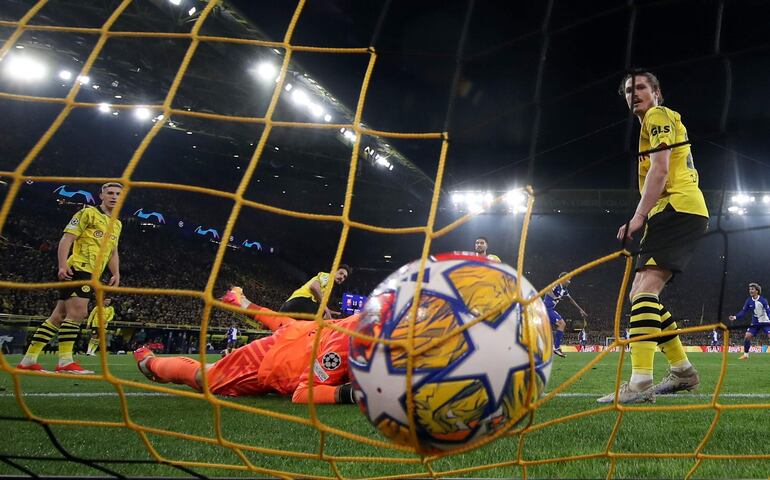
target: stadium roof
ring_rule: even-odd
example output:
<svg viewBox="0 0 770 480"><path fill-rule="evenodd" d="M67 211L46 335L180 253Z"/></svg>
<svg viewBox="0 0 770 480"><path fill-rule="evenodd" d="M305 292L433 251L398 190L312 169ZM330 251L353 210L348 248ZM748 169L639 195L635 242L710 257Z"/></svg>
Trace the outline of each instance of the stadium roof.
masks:
<svg viewBox="0 0 770 480"><path fill-rule="evenodd" d="M442 132L447 124L450 138L441 205L449 221L458 215L448 202L454 190L504 192L531 183L539 194L535 209L542 212L580 201L603 208L609 189L625 190L621 204L634 203L636 184L635 138L638 127L615 92L626 66L645 65L659 73L668 105L683 113L703 187L708 190L763 191L770 189L767 175L770 122L770 46L766 35L767 1L701 2L694 0L618 2L537 2L518 9L502 8L499 3L431 0L422 2L307 2L296 26L291 44L344 48L373 46L378 55L362 114L365 124L375 130L399 132ZM97 109L75 109L27 172L36 175L119 176L159 112L118 109L119 104L157 105L164 99L189 43L188 39L113 37L107 42L77 100L104 104ZM342 212L352 141L350 131L282 128L274 129L246 194L248 199L286 209L337 215ZM175 116L152 142L132 177L234 191L263 129L258 124ZM391 226L424 225L440 151L440 141L364 138L350 217L358 221ZM275 68L284 56L280 49L222 42L202 42L179 88L174 107L196 112L255 117L263 115L272 91ZM296 51L275 118L292 121L351 122L369 56ZM0 91L62 98L78 79L77 74L98 36L92 33L27 30L1 64ZM200 31L203 35L282 40L297 3L230 0L218 4ZM0 119L0 170L12 170L50 124L61 106L0 99L5 114ZM205 3L197 0L135 0L112 28L119 31L189 32ZM115 0L48 2L29 24L99 28L118 4ZM48 70L41 82L24 82L6 75L11 58L39 57ZM258 227L271 224L271 235L302 231L304 226L260 212L243 213ZM0 18L17 21L32 5L25 0L6 0ZM653 27L667 32L665 47L648 40ZM167 196L161 200L189 209L202 203ZM7 39L14 29L0 26L0 39ZM320 234L332 246L339 236ZM153 197L140 188L130 195ZM199 210L215 209L213 199Z"/></svg>

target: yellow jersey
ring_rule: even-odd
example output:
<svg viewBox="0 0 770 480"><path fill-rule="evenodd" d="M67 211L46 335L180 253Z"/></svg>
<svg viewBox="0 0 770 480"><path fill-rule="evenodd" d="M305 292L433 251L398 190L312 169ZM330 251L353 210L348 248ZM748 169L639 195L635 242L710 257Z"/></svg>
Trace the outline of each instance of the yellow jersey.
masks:
<svg viewBox="0 0 770 480"><path fill-rule="evenodd" d="M323 292L327 285L329 281L330 273L326 272L320 272L312 278L301 287L293 292L287 301L292 299L301 297L310 298L312 301L317 302L310 289L313 282L318 281Z"/></svg>
<svg viewBox="0 0 770 480"><path fill-rule="evenodd" d="M105 235L110 218L110 216L103 213L99 207L88 206L75 214L64 229L65 233L76 235L71 254L67 260L67 265L75 270L91 273L95 272L100 275L104 270L112 254L117 247L120 234L122 230L122 223L116 219L111 234L108 239ZM107 247L99 265L96 264L97 255L102 244L106 239Z"/></svg>
<svg viewBox="0 0 770 480"><path fill-rule="evenodd" d="M487 257L490 260L496 262L501 263L501 259L496 255L492 254L488 254Z"/></svg>
<svg viewBox="0 0 770 480"><path fill-rule="evenodd" d="M690 145L686 144L671 149L668 176L662 194L647 216L651 217L660 212L669 204L678 212L704 216L708 218L709 215L703 195L698 185L699 181L698 173L694 166ZM645 152L657 148L662 144L669 146L689 141L687 131L681 120L681 115L677 112L662 106L656 106L647 111L642 122L639 143L639 152ZM643 192L646 177L651 165L650 156L644 155L639 157L639 190Z"/></svg>
<svg viewBox="0 0 770 480"><path fill-rule="evenodd" d="M98 307L96 307L90 312L87 322L87 328L95 327L93 328L99 327ZM115 314L114 308L111 304L110 306L104 308L103 313L103 317L105 322L105 326L113 319Z"/></svg>

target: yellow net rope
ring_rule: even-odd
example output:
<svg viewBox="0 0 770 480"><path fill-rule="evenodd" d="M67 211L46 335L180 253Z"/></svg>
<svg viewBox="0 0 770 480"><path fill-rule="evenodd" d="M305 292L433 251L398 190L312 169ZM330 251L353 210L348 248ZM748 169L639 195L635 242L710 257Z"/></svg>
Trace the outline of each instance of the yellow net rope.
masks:
<svg viewBox="0 0 770 480"><path fill-rule="evenodd" d="M245 207L297 218L342 224L342 229L331 272L337 270L351 228L392 235L421 233L424 237L421 261L421 276L433 240L455 230L471 218L469 214L440 229L434 228L449 143L448 132L402 133L362 128L362 112L378 55L374 48L324 48L291 44L294 31L306 2L299 0L282 42L200 35L202 26L218 2L210 1L199 14L190 33L135 32L110 30L132 1L123 0L100 28L30 25L30 21L49 1L39 0L18 22L0 21L0 26L15 29L0 50L1 59L26 31L41 30L98 35L98 39L78 75L87 76L107 41L116 37L143 37L188 39L190 43L162 105L112 105L113 109L131 109L142 106L163 115L144 137L119 178L34 176L24 173L75 108L96 108L98 104L75 101L81 84L75 81L65 98L42 97L0 92L1 99L62 104L62 110L14 171L0 171L0 176L12 180L0 212L0 229L4 226L22 184L27 181L61 181L96 184L118 180L125 188L112 215L108 235L128 195L133 188L184 190L233 200L234 204L221 237L229 239L241 210ZM46 373L32 373L15 369L0 351L0 369L12 377L16 403L29 421L43 425L128 430L139 436L151 458L161 464L194 468L198 467L290 478L307 475L296 471L262 467L246 454L252 453L328 463L332 476L318 478L343 478L339 464L351 462L415 465L417 472L377 478L441 477L490 473L501 467L519 467L523 478L528 476L528 468L549 463L602 459L609 461L608 479L614 476L617 459L687 459L693 461L687 477L694 475L704 459L770 460L770 455L727 455L703 453L723 413L733 409L769 408L767 404L723 405L718 401L726 369L726 348L723 356L720 377L709 402L696 405L662 406L626 406L613 404L535 423L536 410L572 385L610 353L608 348L560 385L552 385L549 394L525 406L531 411L526 424L474 443L452 454L462 454L504 435L519 437L517 450L502 455L508 460L461 468L439 468L436 463L447 454L417 455L413 447L401 446L336 428L321 421L311 391L307 417L285 414L225 400L212 394L207 384L200 393L122 379L113 372L105 354L101 356L102 374L86 376L56 373L57 378L76 378L84 382L108 382L118 395L122 420L114 422L49 418L35 413L26 402L20 378L25 375L54 376ZM356 133L348 172L343 211L340 215L323 215L284 209L243 198L273 127L308 129L349 129ZM235 192L170 183L132 180L132 176L140 160L160 129L176 115L263 125L263 131ZM427 225L404 228L390 228L353 221L350 216L362 135L407 139L441 139L441 148ZM247 117L195 112L172 107L178 88L201 42L224 42L277 48L286 52L265 117ZM294 52L310 52L369 56L352 124L277 122L273 117ZM713 412L713 419L695 451L673 453L616 451L614 447L625 413L639 411L653 412L704 410ZM191 434L145 425L132 419L126 388L205 400L213 409L214 436ZM560 424L610 411L617 414L604 449L594 453L539 459L525 459L524 446L529 434ZM261 447L229 440L223 433L222 418L223 408L315 429L320 433L316 452L301 452L285 449ZM228 243L221 241L204 291L174 289L111 287L102 284L96 276L86 283L96 290L97 305L102 307L106 293L183 296L204 302L200 332L206 333L213 307L247 314L214 298L214 286ZM152 435L226 448L236 455L240 463L214 463L165 457L152 440ZM567 274L567 279L605 263L624 258L625 272L618 293L614 322L615 338L620 339L620 319L626 288L632 269L632 259L627 251L619 251L583 265ZM392 455L336 456L325 452L331 435L386 451ZM519 245L517 270L522 273L527 234L535 195L528 188L529 198ZM0 281L0 288L31 289L61 288L66 282L31 283ZM323 328L333 328L360 338L372 338L325 323L320 316L311 317L319 324L313 346L316 353ZM708 331L715 327L727 331L723 324L678 329L679 334ZM410 361L420 352L413 346L413 322L405 345ZM414 400L407 392L408 417L414 422ZM615 384L620 384L624 356L620 355ZM557 279L537 293L543 295L564 279ZM628 340L617 340L611 346L623 350ZM102 347L106 344L104 328L98 329ZM201 352L205 352L205 334L201 334ZM331 289L325 290L324 303L328 301ZM523 305L535 300L517 298ZM642 337L655 339L664 333Z"/></svg>

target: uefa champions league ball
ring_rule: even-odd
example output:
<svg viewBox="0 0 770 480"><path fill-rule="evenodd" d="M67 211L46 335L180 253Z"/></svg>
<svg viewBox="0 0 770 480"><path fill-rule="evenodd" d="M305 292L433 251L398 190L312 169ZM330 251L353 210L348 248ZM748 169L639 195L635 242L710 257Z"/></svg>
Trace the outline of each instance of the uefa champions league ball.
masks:
<svg viewBox="0 0 770 480"><path fill-rule="evenodd" d="M545 306L539 298L525 307L515 301L517 282L521 282L521 298L529 299L536 296L536 289L511 267L471 253L449 253L429 257L426 262L419 304L414 321L411 314L420 262L410 263L392 274L375 289L365 303L356 332L391 343L351 337L349 362L356 398L362 411L373 425L394 442L412 446L424 453L458 449L514 425L530 411L529 405L544 393L552 365L552 335ZM413 413L410 422L407 394L410 390ZM410 360L412 370L411 383L407 376ZM481 321L462 329L480 317Z"/></svg>

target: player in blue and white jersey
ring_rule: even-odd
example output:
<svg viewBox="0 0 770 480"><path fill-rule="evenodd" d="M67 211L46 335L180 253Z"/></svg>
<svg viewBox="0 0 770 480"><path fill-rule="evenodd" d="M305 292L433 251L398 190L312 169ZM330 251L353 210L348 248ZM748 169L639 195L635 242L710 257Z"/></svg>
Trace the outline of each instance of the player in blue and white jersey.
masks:
<svg viewBox="0 0 770 480"><path fill-rule="evenodd" d="M761 286L756 283L750 283L748 289L750 295L745 302L743 308L734 315L729 316L729 321L734 321L741 318L748 313L751 313L752 317L751 325L747 328L744 339L744 352L740 359L744 360L749 358L749 352L751 344L751 339L761 331L770 339L770 318L768 314L770 311L770 307L766 298L761 296Z"/></svg>
<svg viewBox="0 0 770 480"><path fill-rule="evenodd" d="M238 331L237 326L233 325L228 328L226 335L227 346L225 355L232 353L236 349L238 341Z"/></svg>
<svg viewBox="0 0 770 480"><path fill-rule="evenodd" d="M554 336L554 354L563 358L567 356L561 350L561 344L564 334L566 323L555 309L556 305L564 298L568 298L578 310L581 316L585 319L587 314L577 303L571 296L567 288L571 283L570 279L566 279L555 286L552 291L543 296L543 300L547 310ZM560 278L565 276L568 272L563 272L559 274Z"/></svg>
<svg viewBox="0 0 770 480"><path fill-rule="evenodd" d="M711 347L718 347L719 345L719 336L718 329L714 328L710 334L711 340Z"/></svg>
<svg viewBox="0 0 770 480"><path fill-rule="evenodd" d="M587 343L587 333L585 329L586 328L584 328L580 330L578 337L579 339L579 343L582 347L586 347Z"/></svg>

